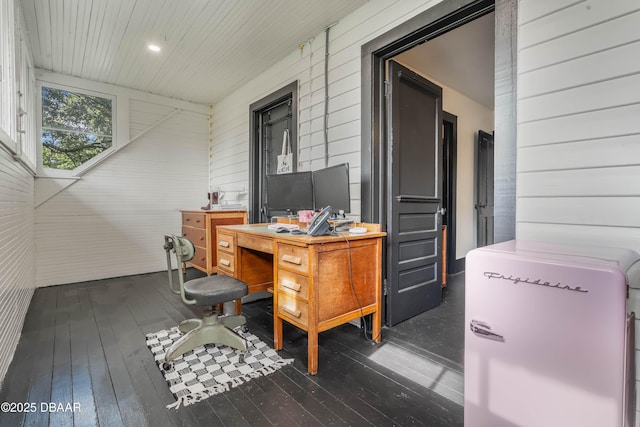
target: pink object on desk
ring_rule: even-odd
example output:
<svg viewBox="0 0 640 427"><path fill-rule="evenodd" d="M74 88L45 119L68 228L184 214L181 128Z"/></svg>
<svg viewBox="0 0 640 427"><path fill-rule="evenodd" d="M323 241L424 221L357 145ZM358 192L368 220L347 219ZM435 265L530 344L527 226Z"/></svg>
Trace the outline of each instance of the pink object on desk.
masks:
<svg viewBox="0 0 640 427"><path fill-rule="evenodd" d="M314 212L313 210L300 210L302 211L298 211L298 220L301 222L308 223L306 224L311 223Z"/></svg>

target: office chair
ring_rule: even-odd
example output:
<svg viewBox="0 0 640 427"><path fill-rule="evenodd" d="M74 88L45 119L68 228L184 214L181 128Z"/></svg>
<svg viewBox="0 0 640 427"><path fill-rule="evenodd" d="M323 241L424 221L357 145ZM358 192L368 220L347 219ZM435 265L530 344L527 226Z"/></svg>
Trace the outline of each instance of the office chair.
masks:
<svg viewBox="0 0 640 427"><path fill-rule="evenodd" d="M189 319L180 323L179 329L184 335L169 348L165 354L163 369L167 370L171 368L172 361L194 348L208 344L222 344L242 351L239 362L243 362L247 347L246 340L231 329L246 325L246 318L241 315L218 316L216 308L219 304L241 298L249 292L246 284L229 276L216 275L195 279L185 282L183 277L182 264L192 259L196 250L189 239L173 235L165 235L165 243L164 248L166 252L169 280L169 289L176 294L180 294L183 302L189 305L212 306L211 314L206 313L202 319ZM176 255L178 267L179 290L174 289L173 282L173 272L171 264L171 251Z"/></svg>

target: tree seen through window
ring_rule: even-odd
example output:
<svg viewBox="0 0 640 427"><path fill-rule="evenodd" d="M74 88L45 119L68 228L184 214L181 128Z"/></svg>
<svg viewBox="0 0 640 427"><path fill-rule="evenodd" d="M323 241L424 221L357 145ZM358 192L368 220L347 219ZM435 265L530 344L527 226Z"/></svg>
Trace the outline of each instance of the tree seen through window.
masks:
<svg viewBox="0 0 640 427"><path fill-rule="evenodd" d="M42 143L43 165L46 168L64 169L69 170L74 169L106 150L112 146L112 99L42 86Z"/></svg>

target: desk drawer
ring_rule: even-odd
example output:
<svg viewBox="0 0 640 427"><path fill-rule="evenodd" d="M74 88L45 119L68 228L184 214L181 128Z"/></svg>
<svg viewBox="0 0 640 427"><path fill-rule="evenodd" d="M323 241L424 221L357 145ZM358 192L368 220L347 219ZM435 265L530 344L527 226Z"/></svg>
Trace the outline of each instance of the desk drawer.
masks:
<svg viewBox="0 0 640 427"><path fill-rule="evenodd" d="M235 250L235 236L232 234L219 233L217 235L217 249L221 251L227 252L233 255Z"/></svg>
<svg viewBox="0 0 640 427"><path fill-rule="evenodd" d="M206 248L198 246L195 246L195 253L193 258L189 262L202 268L206 270L207 266L207 252Z"/></svg>
<svg viewBox="0 0 640 427"><path fill-rule="evenodd" d="M197 228L185 226L182 226L182 235L190 240L194 245L204 247L206 246L206 233L204 229Z"/></svg>
<svg viewBox="0 0 640 427"><path fill-rule="evenodd" d="M183 212L182 216L183 226L189 226L199 228L205 228L206 218L206 213L189 213Z"/></svg>
<svg viewBox="0 0 640 427"><path fill-rule="evenodd" d="M308 249L305 247L301 247L284 244L278 244L278 266L291 270L299 272L302 274L308 275Z"/></svg>
<svg viewBox="0 0 640 427"><path fill-rule="evenodd" d="M266 253L273 254L273 240L271 239L248 235L240 233L238 236L238 246L251 249Z"/></svg>
<svg viewBox="0 0 640 427"><path fill-rule="evenodd" d="M278 272L278 277L277 290L281 292L289 294L307 300L309 299L308 292L308 279L307 277L280 269Z"/></svg>
<svg viewBox="0 0 640 427"><path fill-rule="evenodd" d="M282 292L278 292L278 312L279 316L285 319L301 325L301 326L308 327L308 304L294 298L294 297Z"/></svg>
<svg viewBox="0 0 640 427"><path fill-rule="evenodd" d="M231 254L219 251L217 258L217 268L222 270L228 273L233 274L235 271L235 258L233 254Z"/></svg>

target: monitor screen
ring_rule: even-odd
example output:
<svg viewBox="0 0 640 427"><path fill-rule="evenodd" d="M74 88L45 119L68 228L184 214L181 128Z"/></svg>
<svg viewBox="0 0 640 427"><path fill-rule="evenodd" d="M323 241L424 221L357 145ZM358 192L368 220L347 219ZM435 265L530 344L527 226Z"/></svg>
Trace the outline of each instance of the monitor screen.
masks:
<svg viewBox="0 0 640 427"><path fill-rule="evenodd" d="M313 209L313 194L312 173L309 171L284 174L272 175L266 175L267 205L269 215L273 212L279 212L288 211L294 214L299 210L304 210Z"/></svg>
<svg viewBox="0 0 640 427"><path fill-rule="evenodd" d="M313 173L313 182L315 205L315 209L321 209L331 205L333 213L337 213L341 210L346 213L350 213L349 163L342 164L315 171Z"/></svg>

